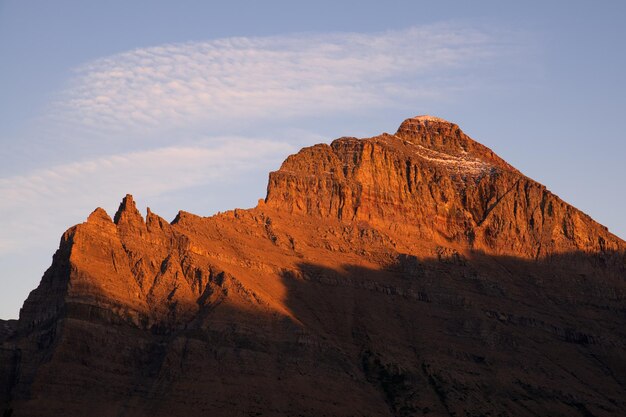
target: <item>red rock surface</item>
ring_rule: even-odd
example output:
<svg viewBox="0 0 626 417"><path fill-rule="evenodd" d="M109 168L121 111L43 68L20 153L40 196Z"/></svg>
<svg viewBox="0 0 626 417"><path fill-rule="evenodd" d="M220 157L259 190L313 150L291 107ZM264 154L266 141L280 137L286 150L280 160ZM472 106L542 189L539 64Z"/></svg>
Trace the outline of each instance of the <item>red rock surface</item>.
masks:
<svg viewBox="0 0 626 417"><path fill-rule="evenodd" d="M143 219L130 195L125 197L113 219L102 209L95 210L85 222L68 230L41 282L24 303L18 322L0 323L0 404L9 416L83 415L106 416L239 415L300 416L494 416L549 415L614 416L626 409L625 314L626 243L464 134L457 125L424 115L404 121L396 133L366 139L344 138L300 150L270 175L266 199L255 208L202 217L181 211L171 224L149 211Z"/></svg>

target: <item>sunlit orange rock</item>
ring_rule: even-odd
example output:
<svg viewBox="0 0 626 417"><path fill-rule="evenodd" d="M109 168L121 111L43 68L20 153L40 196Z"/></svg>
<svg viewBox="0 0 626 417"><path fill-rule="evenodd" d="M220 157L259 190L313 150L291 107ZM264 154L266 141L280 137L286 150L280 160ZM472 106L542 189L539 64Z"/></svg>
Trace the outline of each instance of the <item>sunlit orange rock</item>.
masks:
<svg viewBox="0 0 626 417"><path fill-rule="evenodd" d="M366 139L344 138L300 150L270 175L266 199L255 208L202 217L181 211L171 224L149 210L144 219L128 194L112 219L103 209L96 209L85 222L69 229L41 282L25 302L18 321L0 322L0 411L15 416L90 415L94 416L251 415L353 416L548 415L616 416L626 408L625 345L626 243L464 134L457 125L429 115L405 120L396 133Z"/></svg>

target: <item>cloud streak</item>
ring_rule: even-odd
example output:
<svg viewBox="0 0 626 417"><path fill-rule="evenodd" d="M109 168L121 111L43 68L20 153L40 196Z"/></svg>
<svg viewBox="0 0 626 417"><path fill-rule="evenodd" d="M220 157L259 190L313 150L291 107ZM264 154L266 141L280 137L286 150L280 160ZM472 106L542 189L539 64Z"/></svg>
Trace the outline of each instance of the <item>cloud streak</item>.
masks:
<svg viewBox="0 0 626 417"><path fill-rule="evenodd" d="M502 48L494 36L475 30L440 25L370 34L344 33L225 39L165 45L134 50L89 62L78 69L71 85L52 107L51 114L57 122L90 131L146 133L156 129L215 123L236 119L281 119L313 113L317 115L332 112L389 106L409 98L435 98L462 87L462 81L454 78L454 70L480 65L498 55Z"/></svg>
<svg viewBox="0 0 626 417"><path fill-rule="evenodd" d="M192 146L179 147L175 146L108 156L36 170L26 175L4 178L0 178L0 216L4 219L12 219L16 221L7 222L0 232L0 252L19 251L34 243L33 235L52 235L56 239L59 232L58 227L68 226L82 218L99 204L111 209L126 192L140 193L143 198L157 196L174 191L219 181L238 181L243 175L261 167L277 166L280 158L294 150L286 144L263 139L227 138L210 138L211 145L203 143Z"/></svg>

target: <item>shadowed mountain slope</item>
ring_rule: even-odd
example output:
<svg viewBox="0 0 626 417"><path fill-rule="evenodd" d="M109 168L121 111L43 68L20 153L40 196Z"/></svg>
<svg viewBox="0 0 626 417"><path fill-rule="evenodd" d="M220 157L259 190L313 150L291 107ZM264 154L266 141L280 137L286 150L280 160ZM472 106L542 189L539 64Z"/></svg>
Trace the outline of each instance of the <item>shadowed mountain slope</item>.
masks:
<svg viewBox="0 0 626 417"><path fill-rule="evenodd" d="M98 416L244 415L289 416L533 416L615 416L626 407L626 303L626 244L603 227L503 161L490 150L469 138L454 124L428 115L405 120L396 133L366 139L344 138L300 150L270 175L267 196L255 208L202 217L181 211L171 224L149 210L144 219L128 194L113 218L97 208L85 222L67 230L40 284L25 301L18 321L0 322L0 404L7 416L93 415Z"/></svg>

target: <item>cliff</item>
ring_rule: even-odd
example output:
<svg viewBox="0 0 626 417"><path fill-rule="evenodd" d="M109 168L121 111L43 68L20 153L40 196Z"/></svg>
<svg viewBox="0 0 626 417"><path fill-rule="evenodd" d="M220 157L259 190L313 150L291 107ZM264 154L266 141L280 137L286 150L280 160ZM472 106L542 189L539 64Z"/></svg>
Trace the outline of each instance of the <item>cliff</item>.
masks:
<svg viewBox="0 0 626 417"><path fill-rule="evenodd" d="M0 323L0 402L7 415L31 416L64 415L126 416L262 415L345 416L557 415L610 416L626 408L625 315L626 244L588 216L568 204L463 133L458 126L438 118L423 116L405 120L396 133L366 139L344 138L303 149L270 174L266 199L255 208L202 217L181 211L171 224L149 210L144 218L127 194L113 218L100 208L64 234L52 264L24 304L18 322Z"/></svg>
<svg viewBox="0 0 626 417"><path fill-rule="evenodd" d="M622 242L588 216L559 199L542 185L524 176L488 149L465 135L456 125L429 115L406 120L394 135L384 134L370 139L340 138L327 145L318 145L304 149L286 160L279 171L271 173L267 201L270 206L290 212L355 221L361 220L385 229L396 231L401 228L419 238L456 243L493 254L504 254L526 258L536 258L573 251L594 252L619 249Z"/></svg>

